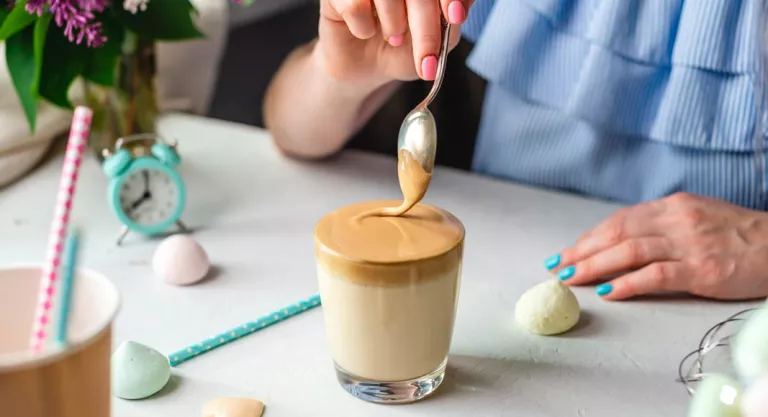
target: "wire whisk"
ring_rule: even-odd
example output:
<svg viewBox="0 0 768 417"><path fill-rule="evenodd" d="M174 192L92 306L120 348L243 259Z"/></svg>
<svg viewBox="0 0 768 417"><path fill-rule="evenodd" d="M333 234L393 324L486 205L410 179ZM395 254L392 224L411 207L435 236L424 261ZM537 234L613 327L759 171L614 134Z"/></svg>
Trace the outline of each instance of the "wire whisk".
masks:
<svg viewBox="0 0 768 417"><path fill-rule="evenodd" d="M691 397L695 392L694 384L701 381L704 377L711 374L705 371L704 361L706 356L718 348L730 347L730 341L737 333L738 330L729 325L747 320L750 313L751 313L759 308L749 308L741 311L716 324L707 331L702 338L697 349L686 355L681 361L678 367L678 378L676 381L682 383ZM723 333L726 326L730 327L731 332Z"/></svg>

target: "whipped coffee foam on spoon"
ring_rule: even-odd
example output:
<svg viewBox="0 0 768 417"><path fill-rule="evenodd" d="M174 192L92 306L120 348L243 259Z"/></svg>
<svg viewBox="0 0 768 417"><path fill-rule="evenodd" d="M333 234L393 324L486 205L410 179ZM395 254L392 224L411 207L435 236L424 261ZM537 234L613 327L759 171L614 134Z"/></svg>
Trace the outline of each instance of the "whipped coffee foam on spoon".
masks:
<svg viewBox="0 0 768 417"><path fill-rule="evenodd" d="M401 149L398 154L398 177L401 190L403 194L403 201L400 206L382 208L374 210L368 213L365 213L361 216L401 216L407 212L422 200L427 191L431 178L431 173L427 173L421 165L408 150Z"/></svg>

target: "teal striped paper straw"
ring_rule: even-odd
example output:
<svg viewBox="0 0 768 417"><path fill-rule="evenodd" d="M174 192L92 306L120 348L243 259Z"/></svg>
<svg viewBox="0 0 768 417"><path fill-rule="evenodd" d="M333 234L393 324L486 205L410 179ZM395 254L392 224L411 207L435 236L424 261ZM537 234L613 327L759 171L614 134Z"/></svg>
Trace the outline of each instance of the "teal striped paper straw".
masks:
<svg viewBox="0 0 768 417"><path fill-rule="evenodd" d="M72 288L74 284L79 240L78 232L75 230L69 233L66 244L65 253L63 260L63 267L61 295L59 311L58 325L56 335L56 342L61 345L66 345L72 295Z"/></svg>
<svg viewBox="0 0 768 417"><path fill-rule="evenodd" d="M291 305L262 317L254 321L247 322L239 326L207 339L199 343L184 348L169 355L170 366L174 367L199 355L204 354L210 351L226 344L247 336L289 318L317 307L322 303L319 295L314 295L308 299Z"/></svg>

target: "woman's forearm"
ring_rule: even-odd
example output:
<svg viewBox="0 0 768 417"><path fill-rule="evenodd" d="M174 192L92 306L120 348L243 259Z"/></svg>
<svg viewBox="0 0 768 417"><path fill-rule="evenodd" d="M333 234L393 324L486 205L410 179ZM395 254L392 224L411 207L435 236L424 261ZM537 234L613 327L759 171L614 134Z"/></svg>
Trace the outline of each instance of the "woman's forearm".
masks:
<svg viewBox="0 0 768 417"><path fill-rule="evenodd" d="M271 132L277 147L285 153L293 157L313 159L328 156L340 150L350 138L385 102L397 87L396 81L382 85L372 86L354 84L332 78L325 70L321 56L315 49L314 42L297 49L288 57L270 84L264 100L264 118L266 126Z"/></svg>

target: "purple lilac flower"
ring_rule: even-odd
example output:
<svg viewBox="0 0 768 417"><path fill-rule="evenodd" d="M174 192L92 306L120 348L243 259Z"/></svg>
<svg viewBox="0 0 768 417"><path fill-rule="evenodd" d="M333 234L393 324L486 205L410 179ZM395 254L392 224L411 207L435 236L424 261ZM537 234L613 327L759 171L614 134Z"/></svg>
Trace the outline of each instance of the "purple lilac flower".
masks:
<svg viewBox="0 0 768 417"><path fill-rule="evenodd" d="M48 1L49 0L28 0L26 7L26 9L29 13L36 14L39 16L41 16Z"/></svg>
<svg viewBox="0 0 768 417"><path fill-rule="evenodd" d="M108 0L28 0L26 7L27 12L41 16L44 11L53 15L53 19L57 26L62 27L69 41L81 44L84 40L89 47L97 47L106 42L106 37L102 35L101 23L93 21L96 13L101 13L108 5Z"/></svg>

